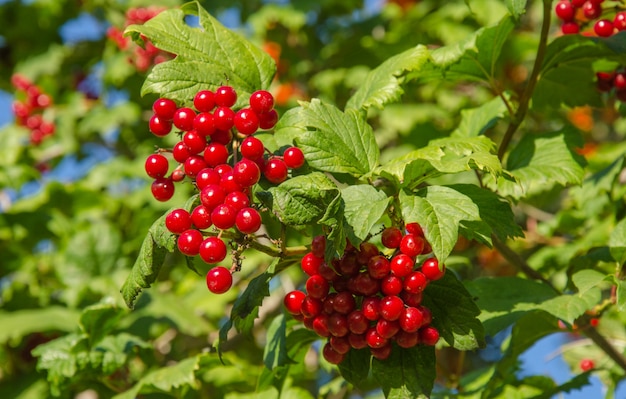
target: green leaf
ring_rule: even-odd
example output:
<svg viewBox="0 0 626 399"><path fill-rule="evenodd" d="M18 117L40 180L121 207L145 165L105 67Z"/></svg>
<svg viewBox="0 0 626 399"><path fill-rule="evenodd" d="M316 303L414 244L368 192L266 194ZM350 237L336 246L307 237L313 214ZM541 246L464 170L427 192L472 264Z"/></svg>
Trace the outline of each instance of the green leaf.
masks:
<svg viewBox="0 0 626 399"><path fill-rule="evenodd" d="M583 294L606 281L609 276L595 270L587 269L576 272L572 277L572 281L577 288L580 294Z"/></svg>
<svg viewBox="0 0 626 399"><path fill-rule="evenodd" d="M539 80L536 85L532 101L532 107L539 109L550 107L558 108L563 104L571 107L585 105L602 106L602 97L596 87L593 62L603 58L616 60L619 55L624 62L625 47L616 44L625 40L626 34L622 32L609 39L592 38L581 35L564 35L555 39L548 45L542 67ZM573 86L571 82L577 82Z"/></svg>
<svg viewBox="0 0 626 399"><path fill-rule="evenodd" d="M121 289L122 295L128 307L132 309L136 302L138 296L144 288L149 288L156 279L165 259L167 252L172 252L176 245L176 236L168 231L165 225L165 214L154 222L149 231L142 244L139 255Z"/></svg>
<svg viewBox="0 0 626 399"><path fill-rule="evenodd" d="M452 137L467 138L483 135L485 132L496 124L498 120L503 118L507 113L507 108L503 100L499 97L496 97L491 100L486 102L478 107L474 108L461 110L461 121L455 130L451 134Z"/></svg>
<svg viewBox="0 0 626 399"><path fill-rule="evenodd" d="M376 359L372 359L372 373L374 377L380 384L387 399L420 398L426 398L430 397L436 375L435 362L436 364L434 347L420 345L407 349L401 349L394 345L389 358L383 361Z"/></svg>
<svg viewBox="0 0 626 399"><path fill-rule="evenodd" d="M506 0L505 2L508 9L511 14L517 19L519 19L519 17L525 13L526 6L527 0Z"/></svg>
<svg viewBox="0 0 626 399"><path fill-rule="evenodd" d="M349 174L358 178L369 173L378 165L379 151L372 129L359 111L352 109L342 112L334 106L324 103L317 99L313 99L310 103L302 103L297 112L298 117L293 119L296 128L304 126L308 130L296 138L296 143L303 151L308 164L312 168L331 173Z"/></svg>
<svg viewBox="0 0 626 399"><path fill-rule="evenodd" d="M616 262L620 265L623 265L626 261L626 219L623 219L619 222L618 222L611 234L609 240L609 247L611 255Z"/></svg>
<svg viewBox="0 0 626 399"><path fill-rule="evenodd" d="M310 174L297 176L289 179L278 186L272 187L266 191L257 193L258 198L275 213L282 223L295 226L303 225L317 222L323 217L332 201L339 195L339 191L336 185L327 177L323 173L315 172Z"/></svg>
<svg viewBox="0 0 626 399"><path fill-rule="evenodd" d="M22 338L30 334L37 333L57 331L68 332L75 330L79 316L77 311L63 307L57 306L49 306L45 308L35 309L23 309L11 311L0 311L0 325L7 326L11 326L11 328L4 328L0 329L0 344L5 344L9 343L13 346L17 345Z"/></svg>
<svg viewBox="0 0 626 399"><path fill-rule="evenodd" d="M86 351L87 345L87 337L82 334L69 334L49 342L39 345L31 351L33 356L38 357L37 364L37 370L46 370L47 374L47 379L51 386L52 393L57 396L60 394L59 389L67 378L71 378L76 375L80 368L78 363L77 354L82 351Z"/></svg>
<svg viewBox="0 0 626 399"><path fill-rule="evenodd" d="M198 91L204 89L215 89L226 82L238 91L239 105L244 105L244 101L256 90L268 88L276 71L275 64L269 55L238 34L223 26L195 1L186 4L179 9L170 9L162 12L142 25L131 25L126 30L126 34L131 34L134 40L141 41L140 35L144 35L158 48L176 55L175 59L155 65L143 85L142 94L155 93L184 103L191 101ZM185 21L185 15L194 15L199 17L200 28L190 27Z"/></svg>
<svg viewBox="0 0 626 399"><path fill-rule="evenodd" d="M369 185L352 185L341 190L341 196L344 202L344 213L345 221L350 227L354 237L358 238L358 240L354 240L352 244L357 245L365 239L384 214L389 204L391 198L384 193Z"/></svg>
<svg viewBox="0 0 626 399"><path fill-rule="evenodd" d="M151 372L144 377L131 389L123 393L114 396L113 399L135 399L139 394L160 393L165 393L176 396L184 390L189 388L198 389L200 384L196 377L196 373L200 368L202 359L208 355L203 354L185 359L174 365L161 368Z"/></svg>
<svg viewBox="0 0 626 399"><path fill-rule="evenodd" d="M592 308L600 302L601 298L601 291L598 287L593 287L582 293L570 295L562 295L543 302L539 308L568 323L573 324L576 318L582 315L588 310Z"/></svg>
<svg viewBox="0 0 626 399"><path fill-rule="evenodd" d="M502 195L518 199L531 195L535 195L551 189L556 185L579 184L583 182L585 161L583 157L576 153L574 148L580 144L580 133L568 129L564 131L539 135L528 134L518 143L508 156L506 168L515 181L499 177L497 181L498 192ZM485 181L491 186L495 186L487 175Z"/></svg>
<svg viewBox="0 0 626 399"><path fill-rule="evenodd" d="M418 45L417 47L407 50L388 59L368 74L364 81L346 104L346 109L360 109L367 110L370 106L375 106L382 109L384 105L390 102L397 101L403 92L401 86L403 75L409 72L413 72L418 71L429 60L429 54L426 46Z"/></svg>
<svg viewBox="0 0 626 399"><path fill-rule="evenodd" d="M113 330L116 326L118 322L125 313L124 310L117 307L113 301L109 300L96 304L90 306L84 309L80 317L79 323L81 328L89 337L90 343L94 343L99 341Z"/></svg>
<svg viewBox="0 0 626 399"><path fill-rule="evenodd" d="M359 349L360 350L351 349L346 355L343 361L338 366L341 374L344 379L355 386L360 387L367 378L369 374L371 359L372 357L369 348ZM394 348L395 350L400 348Z"/></svg>
<svg viewBox="0 0 626 399"><path fill-rule="evenodd" d="M327 262L343 254L346 246L347 230L351 229L345 224L345 204L341 196L337 196L328 207L324 215L319 222L322 225L326 226L331 231L326 234L325 258Z"/></svg>
<svg viewBox="0 0 626 399"><path fill-rule="evenodd" d="M237 331L246 334L250 333L254 325L254 321L258 316L258 310L264 298L269 296L269 282L274 275L270 273L266 272L251 280L245 290L234 302L230 317Z"/></svg>
<svg viewBox="0 0 626 399"><path fill-rule="evenodd" d="M626 281L622 280L618 280L616 283L617 288L616 297L618 309L620 311L624 311L626 308Z"/></svg>
<svg viewBox="0 0 626 399"><path fill-rule="evenodd" d="M481 28L462 42L453 45L441 47L431 52L432 63L430 67L432 73L424 75L433 78L466 79L490 81L495 75L497 71L496 64L505 43L514 26L513 18L507 14L496 26Z"/></svg>
<svg viewBox="0 0 626 399"><path fill-rule="evenodd" d="M266 368L273 371L292 362L288 356L288 353L286 343L286 326L284 314L280 314L273 319L266 333L267 341L264 349L263 360Z"/></svg>
<svg viewBox="0 0 626 399"><path fill-rule="evenodd" d="M474 238L490 246L492 233L501 238L510 237L521 235L521 229L515 224L510 206L491 191L474 186L461 184L448 186L430 186L420 190L414 195L408 195L401 191L400 198L403 218L407 223L418 222L423 226L426 239L431 245L435 255L440 262L444 262L452 250L458 239L459 230L469 238Z"/></svg>
<svg viewBox="0 0 626 399"><path fill-rule="evenodd" d="M480 313L480 310L467 290L451 271L447 271L442 279L430 282L426 288L423 301L424 305L431 310L434 316L433 324L439 331L441 335L450 346L460 350L471 350L485 346L483 325L477 317Z"/></svg>
<svg viewBox="0 0 626 399"><path fill-rule="evenodd" d="M486 171L497 176L501 173L502 167L498 157L491 152L495 147L495 143L485 136L476 137L452 137L433 140L426 146L399 157L391 160L377 169L377 173L393 178L406 187L415 187L429 179L444 174L458 173L468 171L473 169Z"/></svg>

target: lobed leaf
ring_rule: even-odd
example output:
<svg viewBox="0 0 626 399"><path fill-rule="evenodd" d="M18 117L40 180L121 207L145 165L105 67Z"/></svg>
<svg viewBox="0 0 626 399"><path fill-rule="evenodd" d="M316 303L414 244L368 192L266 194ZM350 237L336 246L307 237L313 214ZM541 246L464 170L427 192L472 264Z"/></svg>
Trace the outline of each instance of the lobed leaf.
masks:
<svg viewBox="0 0 626 399"><path fill-rule="evenodd" d="M110 333L116 326L121 317L126 313L114 304L113 302L104 302L92 305L84 309L80 317L79 323L81 328L89 337L90 342L93 343L97 342Z"/></svg>
<svg viewBox="0 0 626 399"><path fill-rule="evenodd" d="M282 128L304 128L308 129L295 139L296 143L302 150L309 166L315 169L332 173L348 174L359 178L371 172L378 164L379 150L371 127L359 111L352 109L343 112L334 106L314 98L310 103L302 103L291 116L292 126L282 126Z"/></svg>
<svg viewBox="0 0 626 399"><path fill-rule="evenodd" d="M142 88L142 95L154 93L176 100L180 103L190 102L200 89L215 89L226 82L234 87L239 96L239 105L243 105L254 91L268 88L276 71L276 65L269 55L238 34L227 28L214 18L197 2L190 2L177 9L170 9L162 12L142 25L131 25L125 31L137 41L141 41L142 34L158 48L176 55L174 59L156 65L149 74ZM185 21L185 15L194 15L199 17L199 28L189 26Z"/></svg>
<svg viewBox="0 0 626 399"><path fill-rule="evenodd" d="M380 220L389 205L391 198L387 196L384 192L379 191L371 185L352 185L341 190L341 197L344 203L344 213L345 221L349 227L352 234L352 243L356 245L365 240L370 233L372 229Z"/></svg>
<svg viewBox="0 0 626 399"><path fill-rule="evenodd" d="M461 110L461 121L455 130L451 133L451 137L466 138L480 136L496 124L498 120L503 118L507 113L507 106L500 97L496 97L475 108Z"/></svg>
<svg viewBox="0 0 626 399"><path fill-rule="evenodd" d="M388 59L368 74L364 81L346 104L346 109L366 110L372 106L375 106L382 109L385 104L398 100L403 91L401 87L401 81L405 73L418 71L429 60L429 54L426 46L418 45L417 47L407 50Z"/></svg>
<svg viewBox="0 0 626 399"><path fill-rule="evenodd" d="M286 324L284 315L280 314L273 319L266 332L267 342L264 349L263 358L264 365L267 369L272 370L279 368L292 362L288 355L286 332Z"/></svg>
<svg viewBox="0 0 626 399"><path fill-rule="evenodd" d="M394 345L389 358L383 361L374 358L372 361L372 372L374 377L378 382L382 388L387 399L416 398L429 398L431 393L436 375L435 365L436 363L434 347L428 346L418 345L412 348L402 349Z"/></svg>
<svg viewBox="0 0 626 399"><path fill-rule="evenodd" d="M611 255L613 258L619 265L623 265L626 261L626 219L622 219L622 220L618 222L611 234L609 240L609 247Z"/></svg>
<svg viewBox="0 0 626 399"><path fill-rule="evenodd" d="M258 316L258 309L261 305L264 298L269 296L269 282L273 276L273 274L266 272L251 280L245 290L235 301L232 308L230 318L235 328L240 332L246 334L250 333L254 325L254 321Z"/></svg>

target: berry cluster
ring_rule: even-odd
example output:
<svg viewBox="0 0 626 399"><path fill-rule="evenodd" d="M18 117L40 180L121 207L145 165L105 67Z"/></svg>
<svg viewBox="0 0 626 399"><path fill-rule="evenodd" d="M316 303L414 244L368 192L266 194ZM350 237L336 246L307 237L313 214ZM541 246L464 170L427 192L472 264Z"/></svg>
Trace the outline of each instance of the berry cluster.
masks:
<svg viewBox="0 0 626 399"><path fill-rule="evenodd" d="M284 303L286 310L320 336L328 339L322 350L325 359L334 364L341 363L351 348L358 349L369 348L373 356L384 361L391 353L393 340L401 348L409 348L418 344L435 345L439 338L439 331L430 324L432 320L432 312L421 304L424 290L429 282L443 277L446 268L433 257L428 257L420 264L418 256L429 254L431 249L418 222L406 225L406 234L396 227L385 228L382 233L382 244L387 248L396 250L390 258L381 253L375 244L363 242L358 249L349 244L341 258L333 260L329 266L324 260L325 236L318 236L313 239L310 252L302 258L301 265L304 272L309 276L305 284L306 292L296 290L285 294Z"/></svg>
<svg viewBox="0 0 626 399"><path fill-rule="evenodd" d="M11 81L16 90L16 99L12 105L12 110L15 116L17 125L26 126L30 131L30 142L35 145L39 145L45 138L54 134L55 130L55 124L45 119L44 118L44 112L52 103L51 97L47 94L38 86L22 75L16 74L11 77Z"/></svg>
<svg viewBox="0 0 626 399"><path fill-rule="evenodd" d="M158 49L143 35L144 47L133 45L129 38L125 37L123 33L124 29L120 29L112 25L107 31L107 37L116 43L117 47L121 50L130 52L133 56L129 56L129 62L133 64L138 71L143 72L147 71L152 66L168 60L173 56L168 53ZM134 24L143 24L157 15L165 9L152 6L144 8L132 8L127 11L124 27Z"/></svg>
<svg viewBox="0 0 626 399"><path fill-rule="evenodd" d="M600 72L596 73L597 83L598 90L602 92L610 92L615 91L615 95L617 99L623 102L626 102L626 69L622 68L616 70L608 72Z"/></svg>
<svg viewBox="0 0 626 399"><path fill-rule="evenodd" d="M608 37L619 31L626 30L626 11L617 12L612 19L602 18L603 10L602 4L605 0L560 0L555 7L555 12L558 18L562 21L561 30L563 34L576 34L580 32L582 26L594 21L593 30L596 35L600 37Z"/></svg>
<svg viewBox="0 0 626 399"><path fill-rule="evenodd" d="M178 235L178 249L187 256L200 256L206 263L213 264L223 261L227 254L227 247L221 237L210 234L206 238L202 231L213 227L217 232L234 228L243 235L256 233L261 226L262 218L252 201L253 186L258 183L262 175L271 183L280 183L287 178L289 168L298 168L304 164L304 154L296 147L289 147L282 156L270 155L266 157L267 150L259 139L252 135L259 129L272 129L278 120L273 97L269 92L261 90L252 94L249 100L249 106L236 111L233 108L237 101L237 94L231 86L220 86L216 91L200 90L193 99L193 107L178 107L174 101L164 98L157 99L153 105L154 113L149 122L150 132L162 138L175 129L180 132L181 140L171 149L161 149L147 158L145 164L146 174L155 179L151 187L154 198L160 201L168 201L174 193L174 184L187 178L192 180L199 193L200 204L190 212L183 209L175 209L166 216L165 223L170 232ZM207 285L212 292L222 293L228 290L233 282L230 271L223 267L216 267L207 274ZM167 153L179 164L168 177L169 163Z"/></svg>

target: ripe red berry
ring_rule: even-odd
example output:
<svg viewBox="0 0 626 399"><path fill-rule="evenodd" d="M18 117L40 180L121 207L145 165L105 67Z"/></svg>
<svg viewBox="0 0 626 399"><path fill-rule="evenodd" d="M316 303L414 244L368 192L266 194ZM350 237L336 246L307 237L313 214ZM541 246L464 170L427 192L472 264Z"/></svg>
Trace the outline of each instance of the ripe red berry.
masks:
<svg viewBox="0 0 626 399"><path fill-rule="evenodd" d="M415 271L410 274L405 278L404 283L404 289L406 292L415 294L423 292L428 282L426 277L423 273L419 271Z"/></svg>
<svg viewBox="0 0 626 399"><path fill-rule="evenodd" d="M223 203L230 205L238 212L245 208L248 208L250 205L250 200L247 194L241 191L234 191L228 193L225 198Z"/></svg>
<svg viewBox="0 0 626 399"><path fill-rule="evenodd" d="M204 238L202 234L199 230L193 229L189 229L182 232L179 236L177 240L177 246L181 253L188 256L193 256L198 255L200 246Z"/></svg>
<svg viewBox="0 0 626 399"><path fill-rule="evenodd" d="M398 248L402 239L402 232L396 227L390 227L384 229L381 235L381 241L383 245L387 248L393 249Z"/></svg>
<svg viewBox="0 0 626 399"><path fill-rule="evenodd" d="M380 290L385 296L392 295L398 295L402 292L403 288L403 282L401 278L395 275L389 275L382 279L381 282Z"/></svg>
<svg viewBox="0 0 626 399"><path fill-rule="evenodd" d="M439 338L439 331L435 327L431 326L426 326L421 328L418 332L419 336L419 341L424 344L430 346L434 346L438 342Z"/></svg>
<svg viewBox="0 0 626 399"><path fill-rule="evenodd" d="M193 124L196 114L194 110L190 108L184 107L176 110L173 119L174 126L183 131L188 131L193 129Z"/></svg>
<svg viewBox="0 0 626 399"><path fill-rule="evenodd" d="M384 319L379 319L377 322L375 327L377 332L380 336L384 338L389 339L396 335L396 333L400 330L400 326L397 320L395 321L391 321Z"/></svg>
<svg viewBox="0 0 626 399"><path fill-rule="evenodd" d="M173 124L169 121L161 119L158 115L155 114L150 118L149 123L149 129L154 135L159 137L163 137L170 133Z"/></svg>
<svg viewBox="0 0 626 399"><path fill-rule="evenodd" d="M424 319L423 315L420 309L415 307L407 307L403 309L401 314L398 320L401 329L407 332L415 332L419 330L423 323Z"/></svg>
<svg viewBox="0 0 626 399"><path fill-rule="evenodd" d="M302 269L306 274L310 276L314 275L319 274L319 270L321 265L323 264L324 260L323 258L317 257L311 252L305 254L301 260L301 265Z"/></svg>
<svg viewBox="0 0 626 399"><path fill-rule="evenodd" d="M229 155L227 147L225 145L211 142L207 145L204 151L204 159L207 165L214 168L222 164L226 164Z"/></svg>
<svg viewBox="0 0 626 399"><path fill-rule="evenodd" d="M154 102L152 107L154 114L158 116L161 119L165 121L170 121L172 120L177 109L176 103L173 100L165 98L159 98Z"/></svg>
<svg viewBox="0 0 626 399"><path fill-rule="evenodd" d="M202 189L200 193L200 200L203 206L205 206L208 210L212 211L217 206L224 203L224 200L227 194L221 185L217 184L209 184Z"/></svg>
<svg viewBox="0 0 626 399"><path fill-rule="evenodd" d="M233 281L231 272L226 268L221 266L217 266L208 271L206 278L207 288L213 293L217 294L221 294L227 292L231 288Z"/></svg>
<svg viewBox="0 0 626 399"><path fill-rule="evenodd" d="M213 92L209 90L200 90L195 96L193 102L195 108L200 112L208 112L212 111L215 106L215 101Z"/></svg>
<svg viewBox="0 0 626 399"><path fill-rule="evenodd" d="M238 191L243 191L245 188L237 182L235 182L234 171L230 171L225 173L221 176L220 185L224 188L227 193Z"/></svg>
<svg viewBox="0 0 626 399"><path fill-rule="evenodd" d="M333 349L337 352L341 354L346 354L351 349L351 345L350 345L348 336L336 337L338 336L331 336L328 341Z"/></svg>
<svg viewBox="0 0 626 399"><path fill-rule="evenodd" d="M234 125L235 112L229 107L220 106L216 108L213 115L215 127L220 130L227 131L231 129Z"/></svg>
<svg viewBox="0 0 626 399"><path fill-rule="evenodd" d="M339 313L333 313L329 315L328 322L328 329L331 335L340 337L348 335L349 333L348 323L346 315Z"/></svg>
<svg viewBox="0 0 626 399"><path fill-rule="evenodd" d="M272 183L277 184L281 183L287 179L288 171L287 166L283 160L278 158L271 158L266 165L264 169L263 173L266 179Z"/></svg>
<svg viewBox="0 0 626 399"><path fill-rule="evenodd" d="M385 277L390 273L391 269L390 262L385 256L381 255L377 255L371 258L370 257L367 267L368 273L369 271L370 276L376 279L381 279Z"/></svg>
<svg viewBox="0 0 626 399"><path fill-rule="evenodd" d="M348 327L351 332L357 334L362 334L366 332L369 326L369 320L365 318L365 317L362 311L357 309L348 314L347 319L348 323Z"/></svg>
<svg viewBox="0 0 626 399"><path fill-rule="evenodd" d="M341 314L348 314L353 311L356 307L356 302L354 297L351 293L346 291L341 291L343 292L338 292L334 298L333 307L334 311Z"/></svg>
<svg viewBox="0 0 626 399"><path fill-rule="evenodd" d="M194 117L193 127L200 135L205 137L208 136L212 136L216 132L216 128L214 118L212 114L207 112L203 112L196 115L195 119Z"/></svg>
<svg viewBox="0 0 626 399"><path fill-rule="evenodd" d="M203 151L207 144L205 137L199 134L196 130L192 130L187 132L183 136L183 141L189 150L193 154L197 154Z"/></svg>
<svg viewBox="0 0 626 399"><path fill-rule="evenodd" d="M410 257L415 257L420 254L421 254L424 248L424 240L422 237L416 236L412 234L407 234L402 238L399 249L404 254Z"/></svg>
<svg viewBox="0 0 626 399"><path fill-rule="evenodd" d="M262 219L259 213L256 209L250 207L246 207L238 211L236 217L235 224L237 228L241 233L246 234L252 234L258 231L262 223ZM225 203L225 205L231 206L229 205Z"/></svg>
<svg viewBox="0 0 626 399"><path fill-rule="evenodd" d="M391 271L395 276L400 277L405 277L409 275L413 271L414 265L414 261L412 257L403 253L401 253L394 256L391 260L390 265Z"/></svg>
<svg viewBox="0 0 626 399"><path fill-rule="evenodd" d="M196 176L196 185L200 191L205 187L210 184L219 184L221 179L218 173L213 168L207 167L198 172Z"/></svg>
<svg viewBox="0 0 626 399"><path fill-rule="evenodd" d="M184 142L180 141L180 142L176 143L173 148L172 150L172 154L175 160L180 163L183 163L192 155L191 152Z"/></svg>
<svg viewBox="0 0 626 399"><path fill-rule="evenodd" d="M151 191L154 198L159 201L164 202L168 201L173 196L175 189L174 184L172 180L168 178L158 178L154 180L151 186Z"/></svg>
<svg viewBox="0 0 626 399"><path fill-rule="evenodd" d="M626 11L621 11L616 14L614 18L613 23L614 27L619 31L621 31L626 30Z"/></svg>
<svg viewBox="0 0 626 399"><path fill-rule="evenodd" d="M205 229L209 228L212 224L210 217L211 213L210 210L203 205L199 205L195 207L191 214L191 218L193 226L198 229Z"/></svg>
<svg viewBox="0 0 626 399"><path fill-rule="evenodd" d="M263 90L258 90L253 93L250 97L249 102L251 108L256 114L266 113L273 109L274 103L274 99L271 93L267 91Z"/></svg>
<svg viewBox="0 0 626 399"><path fill-rule="evenodd" d="M300 314L303 301L306 295L304 292L295 290L297 291L292 291L286 294L284 298L283 303L287 311L293 315Z"/></svg>
<svg viewBox="0 0 626 399"><path fill-rule="evenodd" d="M259 124L260 129L272 129L276 124L278 120L278 115L277 110L273 109L266 113L264 113L258 114Z"/></svg>
<svg viewBox="0 0 626 399"><path fill-rule="evenodd" d="M314 298L320 299L324 299L328 295L330 287L328 281L324 279L321 275L313 275L308 278L305 285L306 289L308 295Z"/></svg>
<svg viewBox="0 0 626 399"><path fill-rule="evenodd" d="M348 340L352 348L357 349L362 349L368 347L368 346L365 334L358 334L350 333L348 336Z"/></svg>
<svg viewBox="0 0 626 399"><path fill-rule="evenodd" d="M436 258L429 258L423 262L422 266L421 271L427 279L432 281L437 280L443 277L445 273L445 266L439 264Z"/></svg>
<svg viewBox="0 0 626 399"><path fill-rule="evenodd" d="M372 243L368 242L364 242L359 245L359 249L357 253L357 262L363 265L368 265L369 259L379 254L379 249Z"/></svg>
<svg viewBox="0 0 626 399"><path fill-rule="evenodd" d="M584 16L588 19L592 20L597 18L601 16L602 10L602 6L598 3L591 1L586 1L583 5L582 9L583 11Z"/></svg>
<svg viewBox="0 0 626 399"><path fill-rule="evenodd" d="M148 156L145 162L145 170L148 176L154 178L163 178L167 174L169 167L169 163L166 157L160 154L153 154Z"/></svg>
<svg viewBox="0 0 626 399"><path fill-rule="evenodd" d="M224 130L216 129L216 130L211 136L211 141L214 143L226 145L230 144L232 141L233 136L231 130Z"/></svg>
<svg viewBox="0 0 626 399"><path fill-rule="evenodd" d="M573 19L575 15L575 7L567 0L561 0L556 4L555 8L555 12L558 18L564 21L569 21Z"/></svg>
<svg viewBox="0 0 626 399"><path fill-rule="evenodd" d="M260 178L261 173L259 167L254 161L244 158L235 164L233 168L233 172L234 180L243 187L250 187L258 182Z"/></svg>
<svg viewBox="0 0 626 399"><path fill-rule="evenodd" d="M337 365L341 363L344 359L346 355L338 353L331 345L328 341L324 346L322 350L322 354L325 360L332 364Z"/></svg>
<svg viewBox="0 0 626 399"><path fill-rule="evenodd" d="M319 258L324 258L326 242L326 238L322 235L318 235L313 238L311 244L311 251L313 255Z"/></svg>
<svg viewBox="0 0 626 399"><path fill-rule="evenodd" d="M380 348L388 344L388 339L383 337L377 332L375 327L370 327L366 333L366 339L369 347L372 348Z"/></svg>
<svg viewBox="0 0 626 399"><path fill-rule="evenodd" d="M313 318L312 327L313 331L317 334L322 337L330 337L330 332L328 328L329 314L321 313Z"/></svg>
<svg viewBox="0 0 626 399"><path fill-rule="evenodd" d="M180 234L184 231L190 229L192 224L191 218L189 212L184 209L175 209L168 213L165 219L165 223L166 227L171 233L176 234Z"/></svg>
<svg viewBox="0 0 626 399"><path fill-rule="evenodd" d="M580 362L579 366L582 371L584 372L592 370L595 366L593 360L589 359L582 359Z"/></svg>
<svg viewBox="0 0 626 399"><path fill-rule="evenodd" d="M256 160L262 157L265 149L263 144L258 138L250 136L245 138L241 143L240 147L241 155L245 158L253 160Z"/></svg>
<svg viewBox="0 0 626 399"><path fill-rule="evenodd" d="M184 165L184 170L186 175L192 178L196 178L197 174L200 173L203 169L207 168L207 164L201 155L191 155L185 160Z"/></svg>
<svg viewBox="0 0 626 399"><path fill-rule="evenodd" d="M286 149L283 155L283 159L288 168L297 169L303 166L305 162L304 154L300 148L296 147L290 147Z"/></svg>
<svg viewBox="0 0 626 399"><path fill-rule="evenodd" d="M566 35L573 34L578 34L580 30L580 26L576 22L572 21L568 22L564 22L561 26L561 29L562 33Z"/></svg>
<svg viewBox="0 0 626 399"><path fill-rule="evenodd" d="M212 211L211 214L211 218L213 225L219 229L224 230L229 229L235 225L237 214L233 207L227 204L221 204L217 205Z"/></svg>
<svg viewBox="0 0 626 399"><path fill-rule="evenodd" d="M626 89L626 72L621 72L616 74L615 75L613 81L613 85L617 91Z"/></svg>
<svg viewBox="0 0 626 399"><path fill-rule="evenodd" d="M199 254L202 259L207 263L218 263L225 259L227 252L227 248L224 242L221 238L214 236L210 236L205 239L201 242L199 249Z"/></svg>
<svg viewBox="0 0 626 399"><path fill-rule="evenodd" d="M179 166L171 173L170 178L173 182L179 182L184 180L186 176L186 175L183 169Z"/></svg>
<svg viewBox="0 0 626 399"><path fill-rule="evenodd" d="M405 228L408 233L417 236L424 237L424 233L423 229L420 224L416 222L412 222L405 225Z"/></svg>
<svg viewBox="0 0 626 399"><path fill-rule="evenodd" d="M227 86L221 86L214 92L214 101L217 106L228 107L232 107L236 103L237 97L236 92L233 87Z"/></svg>
<svg viewBox="0 0 626 399"><path fill-rule="evenodd" d="M355 286L353 290L357 293L364 296L369 296L374 295L381 291L381 285L380 280L374 278L366 271L358 274L354 279L354 284Z"/></svg>
<svg viewBox="0 0 626 399"><path fill-rule="evenodd" d="M417 345L419 340L419 336L418 332L411 332L411 333L401 330L396 335L396 342L400 347L405 348L411 348Z"/></svg>
<svg viewBox="0 0 626 399"><path fill-rule="evenodd" d="M233 120L235 128L242 134L246 135L250 135L254 133L258 130L259 126L259 120L255 112L249 108L243 108L236 113Z"/></svg>
<svg viewBox="0 0 626 399"><path fill-rule="evenodd" d="M362 310L365 318L371 321L375 321L379 319L380 315L380 298L373 296L369 297L365 297L362 302Z"/></svg>
<svg viewBox="0 0 626 399"><path fill-rule="evenodd" d="M594 25L594 31L598 36L603 37L608 37L612 35L614 30L614 27L612 22L608 20L604 19L600 20L598 20Z"/></svg>
<svg viewBox="0 0 626 399"><path fill-rule="evenodd" d="M321 300L311 297L307 295L303 300L301 307L301 312L304 317L308 318L312 318L322 313L323 308L323 304Z"/></svg>
<svg viewBox="0 0 626 399"><path fill-rule="evenodd" d="M397 296L386 296L381 299L380 306L380 313L381 317L387 320L393 321L398 319L401 313L404 308L404 302Z"/></svg>

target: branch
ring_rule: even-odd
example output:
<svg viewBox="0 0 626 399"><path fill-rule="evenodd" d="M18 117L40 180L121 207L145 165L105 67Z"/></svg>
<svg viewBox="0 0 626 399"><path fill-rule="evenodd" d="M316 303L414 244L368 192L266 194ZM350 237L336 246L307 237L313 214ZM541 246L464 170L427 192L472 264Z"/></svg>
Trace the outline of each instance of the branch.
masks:
<svg viewBox="0 0 626 399"><path fill-rule="evenodd" d="M586 336L590 339L616 363L620 368L626 372L626 357L610 342L593 327L590 323L590 315L582 315L577 321L577 323Z"/></svg>

